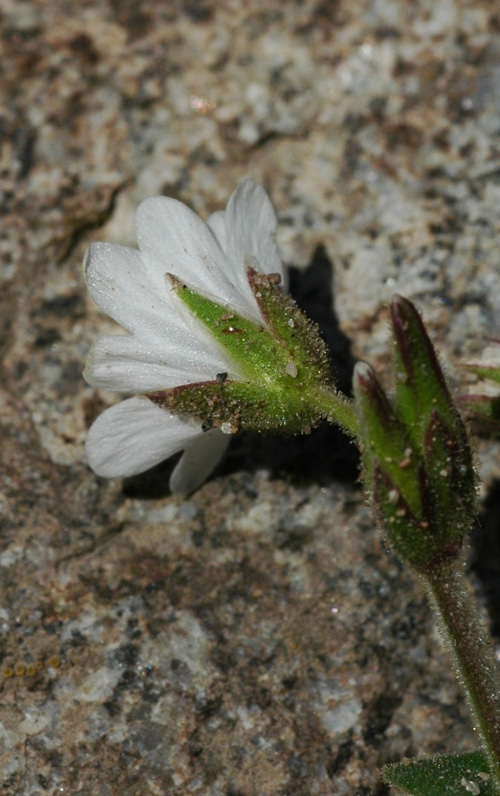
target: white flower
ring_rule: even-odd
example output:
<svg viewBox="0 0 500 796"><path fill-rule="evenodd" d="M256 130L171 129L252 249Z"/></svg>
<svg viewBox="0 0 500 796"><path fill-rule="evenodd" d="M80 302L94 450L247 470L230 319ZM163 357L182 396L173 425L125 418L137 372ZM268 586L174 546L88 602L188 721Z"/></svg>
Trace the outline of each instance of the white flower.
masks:
<svg viewBox="0 0 500 796"><path fill-rule="evenodd" d="M250 258L263 274L284 273L275 241L276 217L271 202L262 188L248 179L232 195L225 211L214 213L205 223L187 207L175 199L160 197L147 198L136 211L136 230L139 250L108 243L91 243L84 259L84 270L89 292L101 309L127 331L128 335L108 335L99 338L88 355L84 376L92 387L135 395L108 409L94 422L87 436L86 450L90 465L97 474L107 477L126 477L142 472L180 451L184 452L169 481L172 492L188 494L203 482L220 460L228 444L228 437L216 428L203 432L200 424L175 415L151 402L145 395L179 386L215 380L218 374L227 373L230 378L243 378L237 366L201 322L197 320L172 288L167 274L171 274L197 292L258 323L264 322L247 278L247 265Z"/></svg>

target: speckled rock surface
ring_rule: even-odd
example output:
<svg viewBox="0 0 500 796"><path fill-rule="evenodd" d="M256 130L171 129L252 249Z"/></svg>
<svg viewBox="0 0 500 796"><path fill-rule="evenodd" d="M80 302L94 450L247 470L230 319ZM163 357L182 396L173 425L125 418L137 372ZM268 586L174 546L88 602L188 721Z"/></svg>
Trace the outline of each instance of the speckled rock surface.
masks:
<svg viewBox="0 0 500 796"><path fill-rule="evenodd" d="M97 335L113 328L85 294L80 263L85 246L94 239L134 244L133 211L140 199L159 192L180 198L204 216L224 205L237 182L249 176L265 184L278 210L282 256L295 270L292 283L297 297L319 321L332 347L345 385L352 355L371 360L384 375L387 347L387 302L394 291L413 297L424 313L452 377L461 358L480 351L487 336L500 336L500 277L497 252L500 227L500 18L496 2L446 0L390 2L218 2L61 2L5 0L0 10L0 193L2 205L0 224L0 436L1 605L0 792L10 796L128 796L148 794L227 796L382 796L376 768L405 756L470 748L475 740L418 584L387 554L378 539L356 484L353 450L336 435L323 430L297 441L238 439L215 477L186 502L167 495L168 464L126 483L98 480L86 466L83 445L87 426L116 396L93 392L80 378L85 354ZM498 504L499 448L477 443L491 520ZM500 549L493 558L484 536L493 526L486 517L477 547L477 571L498 577ZM491 578L485 601L496 602Z"/></svg>

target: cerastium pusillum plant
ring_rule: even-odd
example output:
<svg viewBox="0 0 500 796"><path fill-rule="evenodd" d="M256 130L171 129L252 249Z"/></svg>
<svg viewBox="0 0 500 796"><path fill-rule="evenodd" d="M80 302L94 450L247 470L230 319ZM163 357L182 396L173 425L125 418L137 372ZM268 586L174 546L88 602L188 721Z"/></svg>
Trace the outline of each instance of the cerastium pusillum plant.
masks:
<svg viewBox="0 0 500 796"><path fill-rule="evenodd" d="M139 250L103 243L91 244L84 260L88 290L101 308L130 334L100 337L89 354L84 376L92 386L135 395L106 410L92 425L87 438L88 461L98 474L108 477L131 476L178 452L185 451L169 480L173 492L189 494L206 478L219 461L232 434L242 429L293 434L305 433L324 419L341 426L359 445L362 455L363 483L379 525L391 549L420 577L473 715L481 745L477 751L389 765L382 771L385 781L418 796L483 794L500 796L500 676L494 650L475 605L474 595L464 576L464 551L475 514L475 476L466 433L421 319L411 302L397 295L390 305L394 346L392 394L386 394L369 365L358 362L354 375L354 401L336 391L326 349L316 329L282 289L285 275L275 243L276 217L264 189L247 180L232 194L225 212L214 213L205 224L181 202L163 197L147 199L138 209L136 221Z"/></svg>

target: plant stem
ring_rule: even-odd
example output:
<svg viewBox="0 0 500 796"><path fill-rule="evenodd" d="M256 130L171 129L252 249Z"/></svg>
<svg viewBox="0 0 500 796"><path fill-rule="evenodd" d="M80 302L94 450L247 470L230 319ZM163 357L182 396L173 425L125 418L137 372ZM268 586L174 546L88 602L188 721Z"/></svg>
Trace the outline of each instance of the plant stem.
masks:
<svg viewBox="0 0 500 796"><path fill-rule="evenodd" d="M359 421L352 401L347 398L342 394L330 389L325 390L323 389L314 393L314 401L317 407L327 416L327 420L340 426L346 433L355 438L359 436Z"/></svg>
<svg viewBox="0 0 500 796"><path fill-rule="evenodd" d="M441 566L430 574L421 575L423 580L442 635L451 654L458 679L467 698L475 720L476 727L482 739L484 751L497 787L500 793L500 669L490 637L478 612L474 595L471 587L465 578L462 562L452 562Z"/></svg>

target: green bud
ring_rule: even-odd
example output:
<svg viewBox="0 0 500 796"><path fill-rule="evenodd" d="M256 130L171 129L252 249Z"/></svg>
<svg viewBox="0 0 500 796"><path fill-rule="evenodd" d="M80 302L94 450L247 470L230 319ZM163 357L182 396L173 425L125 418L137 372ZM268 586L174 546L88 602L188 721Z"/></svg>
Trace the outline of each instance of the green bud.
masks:
<svg viewBox="0 0 500 796"><path fill-rule="evenodd" d="M393 549L403 559L422 572L428 572L444 561L457 556L475 513L475 480L471 455L462 421L453 403L432 345L417 311L408 300L396 296L390 309L397 356L394 364L396 388L390 400L380 386L372 370L362 362L355 367L354 390L359 421L365 484L370 493L379 520Z"/></svg>
<svg viewBox="0 0 500 796"><path fill-rule="evenodd" d="M215 381L183 386L149 395L151 400L175 413L193 417L201 421L206 429L218 427L227 434L246 429L262 432L308 433L327 413L317 406L316 393L323 388L331 386L330 367L326 348L314 324L310 323L290 297L284 296L280 288L278 275L264 275L249 267L248 277L262 316L262 323L236 313L197 293L171 276L171 281L179 296L199 321L203 323L220 346L224 348L229 363L234 363L236 372L244 374L242 379L230 379L227 373L217 374Z"/></svg>

